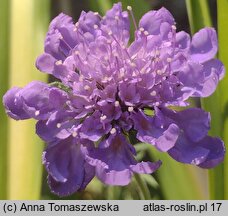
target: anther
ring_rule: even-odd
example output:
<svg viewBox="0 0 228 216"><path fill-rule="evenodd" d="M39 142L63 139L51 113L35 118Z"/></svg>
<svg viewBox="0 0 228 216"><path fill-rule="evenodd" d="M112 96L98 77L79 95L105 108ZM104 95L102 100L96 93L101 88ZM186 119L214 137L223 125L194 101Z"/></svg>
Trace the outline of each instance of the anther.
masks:
<svg viewBox="0 0 228 216"><path fill-rule="evenodd" d="M149 94L152 96L156 96L157 92L156 94L156 91L153 91Z"/></svg>
<svg viewBox="0 0 228 216"><path fill-rule="evenodd" d="M59 128L61 127L61 123L57 123L56 127Z"/></svg>
<svg viewBox="0 0 228 216"><path fill-rule="evenodd" d="M148 31L144 31L144 35L146 36L150 34L149 33Z"/></svg>
<svg viewBox="0 0 228 216"><path fill-rule="evenodd" d="M114 107L118 107L120 105L119 101L115 101L114 105L116 106Z"/></svg>
<svg viewBox="0 0 228 216"><path fill-rule="evenodd" d="M91 89L90 86L86 85L84 87L85 90L90 90Z"/></svg>
<svg viewBox="0 0 228 216"><path fill-rule="evenodd" d="M35 116L38 116L40 113L40 111L38 110L36 111L35 112Z"/></svg>
<svg viewBox="0 0 228 216"><path fill-rule="evenodd" d="M132 107L128 107L128 111L131 112L135 109Z"/></svg>
<svg viewBox="0 0 228 216"><path fill-rule="evenodd" d="M60 61L56 61L55 64L58 65L62 65L62 60L58 60Z"/></svg>
<svg viewBox="0 0 228 216"><path fill-rule="evenodd" d="M172 60L172 58L167 58L167 62L170 63Z"/></svg>
<svg viewBox="0 0 228 216"><path fill-rule="evenodd" d="M116 129L114 128L112 128L110 132L111 134L115 134L116 133Z"/></svg>
<svg viewBox="0 0 228 216"><path fill-rule="evenodd" d="M72 134L73 137L76 137L77 136L77 132L75 130Z"/></svg>
<svg viewBox="0 0 228 216"><path fill-rule="evenodd" d="M127 10L132 11L132 7L131 6L127 6Z"/></svg>
<svg viewBox="0 0 228 216"><path fill-rule="evenodd" d="M93 27L95 28L93 29L98 29L98 25L95 24Z"/></svg>
<svg viewBox="0 0 228 216"><path fill-rule="evenodd" d="M100 117L100 120L103 121L108 117L105 115L104 115Z"/></svg>

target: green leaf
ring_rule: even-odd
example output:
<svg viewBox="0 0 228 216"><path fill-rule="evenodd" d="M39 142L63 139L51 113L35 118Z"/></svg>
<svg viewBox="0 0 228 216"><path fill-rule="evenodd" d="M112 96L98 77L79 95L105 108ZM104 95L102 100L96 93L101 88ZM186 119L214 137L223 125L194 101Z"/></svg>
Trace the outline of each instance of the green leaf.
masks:
<svg viewBox="0 0 228 216"><path fill-rule="evenodd" d="M227 72L228 64L228 43L227 39L228 31L228 26L227 22L228 18L228 0L219 0L218 2L217 0L217 4L218 12L217 10L218 18L218 25L219 47L219 58L224 64ZM227 88L228 84L228 77L227 74L221 82L219 87L221 99L221 107L222 121L223 119L222 126L222 136L224 141L226 145L226 150L228 147L228 92ZM227 155L226 155L224 163L224 199L228 199L228 159ZM216 186L219 187L219 186L216 182Z"/></svg>
<svg viewBox="0 0 228 216"><path fill-rule="evenodd" d="M10 1L6 0L0 0L0 22L1 20L0 29L0 48L1 52L0 57L0 98L2 99L3 95L4 95L8 88L9 63L9 25L10 11L9 9L10 5ZM6 199L7 193L7 158L8 131L8 120L3 106L1 102L0 105L0 117L1 121L0 126L0 200L5 199Z"/></svg>
<svg viewBox="0 0 228 216"><path fill-rule="evenodd" d="M32 81L33 80L46 80L47 76L39 72L35 69L35 61L37 56L41 53L43 48L44 34L47 30L47 25L49 14L49 0L24 0L22 5L21 1L13 0L11 2L11 34L10 41L11 45L10 54L10 87L15 86L23 86ZM18 121L10 120L9 155L8 188L9 192L8 199L39 199L40 195L42 172L42 165L41 158L43 146L42 142L35 133L34 120L22 121Z"/></svg>

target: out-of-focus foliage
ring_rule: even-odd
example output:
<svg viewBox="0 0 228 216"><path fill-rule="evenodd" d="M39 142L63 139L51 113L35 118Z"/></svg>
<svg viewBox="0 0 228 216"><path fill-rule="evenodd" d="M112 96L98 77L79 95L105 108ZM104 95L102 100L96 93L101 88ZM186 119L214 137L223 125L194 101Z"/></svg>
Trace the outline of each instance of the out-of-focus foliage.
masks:
<svg viewBox="0 0 228 216"><path fill-rule="evenodd" d="M41 51L43 46L44 34L46 32L48 20L49 6L48 8L49 1L45 0L22 0L24 1L11 0L10 15L10 55L9 60L10 62L9 87L16 86L23 86L32 81L33 80L46 80L46 76L35 69L34 63L37 56ZM40 193L42 170L41 157L43 145L35 133L34 121L18 122L10 119L9 128L8 158L8 191L7 198L12 199L39 199Z"/></svg>
<svg viewBox="0 0 228 216"><path fill-rule="evenodd" d="M222 62L223 62L226 68L226 72L227 72L228 64L228 42L227 38L228 32L228 26L227 22L228 18L228 0L220 0L218 1L217 2L218 6L217 10L218 18L218 25L219 47L219 57ZM227 146L228 140L228 89L227 91L228 85L228 76L226 75L224 79L222 81L220 85L221 108L220 114L222 118L222 136L227 148L228 148L228 144ZM224 163L224 199L228 200L228 158L226 155Z"/></svg>
<svg viewBox="0 0 228 216"><path fill-rule="evenodd" d="M10 5L8 0L0 0L0 23L1 21L0 28L0 97L1 99L8 88L9 62L9 32L10 12L9 7ZM2 103L0 103L0 158L0 199L6 199L7 177L7 147L8 141L7 137L8 127L8 121Z"/></svg>

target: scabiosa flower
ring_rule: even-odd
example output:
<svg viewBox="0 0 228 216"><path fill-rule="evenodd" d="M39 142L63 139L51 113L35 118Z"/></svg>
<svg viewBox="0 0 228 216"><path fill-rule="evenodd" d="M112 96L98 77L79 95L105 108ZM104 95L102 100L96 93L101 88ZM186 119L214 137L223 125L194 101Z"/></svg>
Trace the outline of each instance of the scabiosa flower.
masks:
<svg viewBox="0 0 228 216"><path fill-rule="evenodd" d="M60 13L51 23L46 37L44 52L37 60L36 65L39 70L54 76L60 81L47 84L35 80L23 88L14 87L6 93L3 99L7 114L16 120L32 118L37 119L36 133L48 144L43 154L43 162L49 174L48 181L52 191L61 196L68 195L77 191L83 190L95 175L104 183L112 185L127 185L134 173L152 173L160 167L162 161L150 162L138 162L135 158L136 152L134 147L129 141L129 134L136 134L137 140L150 144L160 151L166 152L174 159L183 163L192 164L204 168L212 168L223 161L225 150L222 140L207 135L210 128L210 114L199 108L187 108L189 97L207 97L214 92L219 81L224 76L224 66L220 61L214 58L217 51L217 37L214 28L205 28L196 33L192 38L184 31L177 32L174 19L170 13L164 8L146 13L140 20L135 32L135 39L129 46L130 24L128 12L122 10L121 3L117 3L102 17L96 12L82 12L78 21L75 25L69 16ZM185 107L184 111L174 111L173 106ZM145 115L145 109L150 109L154 115ZM131 7L127 7L132 15Z"/></svg>

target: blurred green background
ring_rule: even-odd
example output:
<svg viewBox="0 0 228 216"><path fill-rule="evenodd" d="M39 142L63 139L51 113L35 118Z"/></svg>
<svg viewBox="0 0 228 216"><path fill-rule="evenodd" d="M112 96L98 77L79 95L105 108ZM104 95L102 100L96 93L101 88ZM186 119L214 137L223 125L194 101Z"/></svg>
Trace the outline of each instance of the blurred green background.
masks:
<svg viewBox="0 0 228 216"><path fill-rule="evenodd" d="M44 40L50 20L62 12L72 16L76 22L82 10L90 10L97 11L102 14L111 7L113 3L119 1L109 0L0 0L0 98L10 88L14 86L23 86L34 80L49 81L53 78L37 71L34 64L37 56L42 53ZM156 152L147 144L137 144L136 149L140 152L137 156L139 160L154 160L160 158L163 162L163 166L152 176L148 175L136 176L137 182L134 178L130 185L123 187L110 187L102 184L95 178L84 191L65 198L66 199L188 199L228 199L228 160L226 156L225 162L214 169L209 171L201 169L188 165L182 165L169 158L166 154ZM46 180L47 174L43 168L41 159L42 151L45 145L35 134L35 122L31 120L17 122L7 118L1 102L0 107L0 199L58 199L60 198L50 193ZM137 21L146 12L152 9L158 9L163 6L167 8L176 19L178 31L182 30L193 33L205 26L213 26L217 29L219 36L219 51L218 56L228 67L228 42L227 38L228 32L227 24L228 16L228 0L222 0L149 0L126 0L122 2L124 10L129 5L131 5ZM228 81L226 77L220 84L218 89L211 97L201 101L192 101L192 106L201 106L212 114L212 124L211 135L220 136L228 143L228 128L226 106L228 99Z"/></svg>

